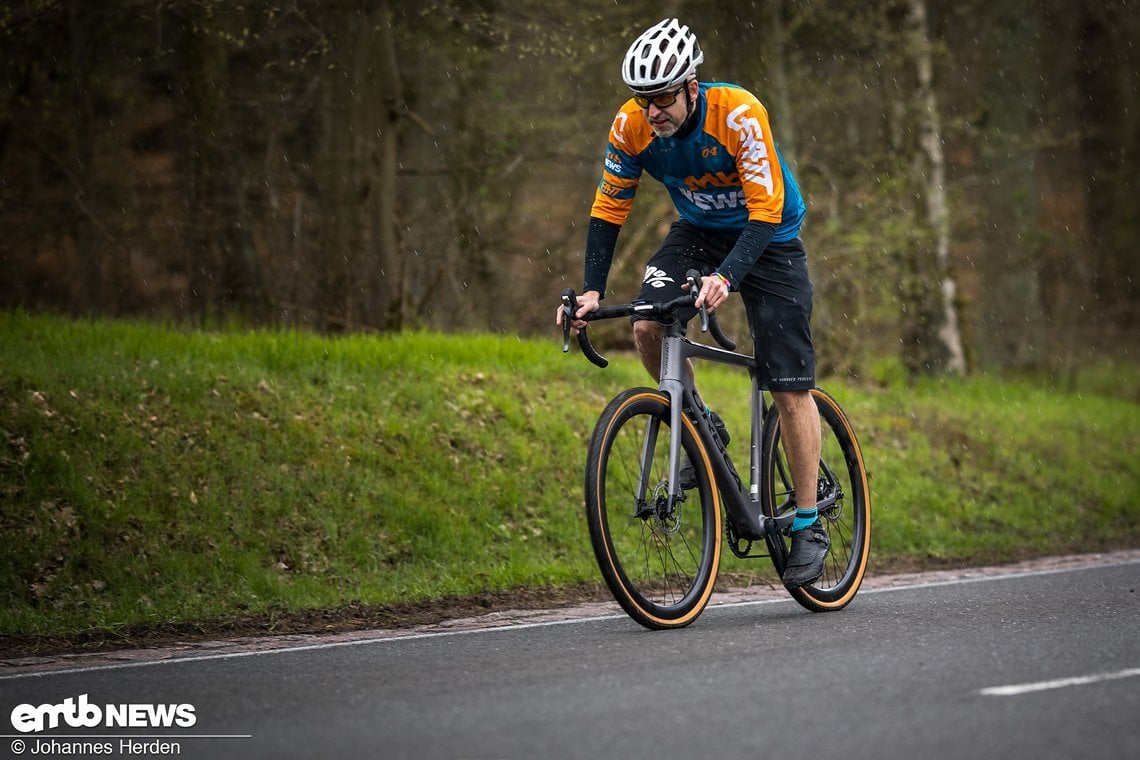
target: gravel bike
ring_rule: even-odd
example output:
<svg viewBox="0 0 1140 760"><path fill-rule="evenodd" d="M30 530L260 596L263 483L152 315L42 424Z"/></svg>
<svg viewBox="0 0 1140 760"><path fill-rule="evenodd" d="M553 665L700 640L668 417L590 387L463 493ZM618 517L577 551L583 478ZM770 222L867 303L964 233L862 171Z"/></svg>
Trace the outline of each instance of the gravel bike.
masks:
<svg viewBox="0 0 1140 760"><path fill-rule="evenodd" d="M620 606L637 622L650 629L680 628L693 622L709 603L717 578L723 544L740 558L768 556L782 578L791 544L787 533L795 514L795 494L781 441L778 412L760 387L754 358L736 351L736 345L720 328L715 315L700 309L701 331L709 331L721 348L689 340L677 310L693 307L702 281L697 271L688 272L689 293L668 302L637 301L604 307L583 317L586 322L638 315L654 318L664 324L659 388L631 388L616 395L602 412L590 439L585 472L585 507L591 543L604 580ZM851 423L834 398L818 387L811 391L821 416L822 446L816 487L818 511L831 541L823 575L810 585L787 590L806 609L818 612L843 609L855 597L866 572L870 546L871 512L867 473ZM751 376L751 430L749 480L744 484L685 368L687 359L697 359L744 368ZM573 289L562 291L563 352L569 351L570 327L578 304ZM609 362L594 348L584 327L577 334L583 355L603 369ZM695 472L695 487L683 489L680 474L687 460Z"/></svg>

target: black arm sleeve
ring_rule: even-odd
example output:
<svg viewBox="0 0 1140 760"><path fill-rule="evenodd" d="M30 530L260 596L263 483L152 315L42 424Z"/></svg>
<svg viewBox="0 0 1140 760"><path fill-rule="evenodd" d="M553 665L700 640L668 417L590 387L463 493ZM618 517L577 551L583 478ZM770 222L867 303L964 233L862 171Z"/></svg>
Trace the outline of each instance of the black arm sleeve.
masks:
<svg viewBox="0 0 1140 760"><path fill-rule="evenodd" d="M743 280L771 241L776 229L774 224L750 219L734 246L717 271L729 280L732 290L738 290Z"/></svg>
<svg viewBox="0 0 1140 760"><path fill-rule="evenodd" d="M591 217L588 227L586 243L584 270L585 270L583 291L597 290L604 299L606 285L621 226L598 218Z"/></svg>

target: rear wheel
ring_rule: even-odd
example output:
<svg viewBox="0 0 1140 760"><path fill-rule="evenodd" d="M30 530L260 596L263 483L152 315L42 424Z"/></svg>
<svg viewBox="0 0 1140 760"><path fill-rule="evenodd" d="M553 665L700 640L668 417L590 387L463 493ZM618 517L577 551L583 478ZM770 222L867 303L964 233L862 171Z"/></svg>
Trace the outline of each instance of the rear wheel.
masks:
<svg viewBox="0 0 1140 760"><path fill-rule="evenodd" d="M651 630L686 626L698 617L710 598L718 570L723 533L720 503L708 458L691 420L683 414L682 445L696 472L697 486L670 506L669 495L670 398L655 389L630 389L616 396L601 414L590 442L585 483L586 512L591 542L603 576L618 603L635 620Z"/></svg>
<svg viewBox="0 0 1140 760"><path fill-rule="evenodd" d="M817 500L820 505L820 519L831 541L822 576L811 585L789 590L791 594L803 607L813 611L841 610L854 598L865 575L870 551L871 509L866 469L851 425L835 399L818 388L811 392L819 411L822 435L821 457L817 481ZM765 421L762 455L765 483L761 493L761 509L768 517L777 517L795 510L795 499L788 465L781 443L778 412L773 406ZM790 548L790 539L781 533L775 540L780 544L772 554L777 571L783 576L785 559Z"/></svg>

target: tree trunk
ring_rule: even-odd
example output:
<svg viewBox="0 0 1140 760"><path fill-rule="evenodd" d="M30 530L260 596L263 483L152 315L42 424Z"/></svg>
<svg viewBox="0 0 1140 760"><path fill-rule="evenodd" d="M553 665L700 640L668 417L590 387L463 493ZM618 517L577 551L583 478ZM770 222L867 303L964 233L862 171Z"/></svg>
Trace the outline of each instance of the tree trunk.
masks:
<svg viewBox="0 0 1140 760"><path fill-rule="evenodd" d="M185 150L186 231L183 237L188 284L188 311L199 321L215 311L221 311L225 293L223 273L226 267L222 251L224 233L222 229L226 196L224 192L227 155L222 136L225 129L225 103L228 75L228 58L222 33L210 26L218 20L210 18L205 7L190 5L186 19L185 64L187 107Z"/></svg>
<svg viewBox="0 0 1140 760"><path fill-rule="evenodd" d="M381 106L379 116L379 188L377 230L379 266L378 292L384 325L397 329L402 326L407 316L407 291L397 233L397 198L398 140L403 96L392 26L392 15L389 0L381 0L374 25L374 45L370 48L377 51L377 86L381 88Z"/></svg>
<svg viewBox="0 0 1140 760"><path fill-rule="evenodd" d="M794 112L788 84L787 61L787 34L783 18L784 6L783 0L776 0L768 4L769 11L767 20L770 27L769 42L761 47L768 52L767 64L771 71L770 76L775 91L772 96L776 105L775 113L770 115L781 151L786 160L793 161L797 156L797 136L794 126Z"/></svg>
<svg viewBox="0 0 1140 760"><path fill-rule="evenodd" d="M317 259L319 290L316 300L316 308L323 328L328 329L350 323L354 318L353 307L348 290L351 246L348 236L351 225L347 219L350 195L346 190L348 179L346 175L350 164L347 159L344 96L340 80L346 75L339 67L332 67L324 72L321 143L317 158L317 183L316 202L319 206L319 238Z"/></svg>
<svg viewBox="0 0 1140 760"><path fill-rule="evenodd" d="M359 4L341 14L339 25L332 35L333 51L331 64L324 76L326 105L321 163L322 246L324 262L324 318L329 326L352 328L364 324L384 329L400 326L403 314L397 230L397 167L401 96L389 2L383 0L373 9L370 3Z"/></svg>
<svg viewBox="0 0 1140 760"><path fill-rule="evenodd" d="M1092 273L1089 258L1072 255L1077 251L1097 251L1103 248L1090 242L1088 223L1090 215L1090 183L1071 181L1089 168L1082 163L1080 135L1085 126L1109 123L1103 114L1093 112L1095 99L1081 97L1076 78L1081 65L1077 54L1083 9L1079 5L1057 0L1049 0L1043 20L1037 64L1043 86L1036 106L1040 114L1040 137L1035 141L1036 153L1034 164L1040 191L1039 222L1043 235L1040 265L1042 303L1047 329L1043 332L1043 362L1058 380L1072 379L1081 364L1081 327L1090 300Z"/></svg>
<svg viewBox="0 0 1140 760"><path fill-rule="evenodd" d="M88 29L80 9L75 5L68 10L68 23L71 39L71 62L70 79L73 108L73 123L70 130L70 172L74 185L74 202L84 213L75 213L73 231L80 274L74 307L78 313L97 313L107 311L107 288L101 250L95 239L92 220L95 214L95 201L90 191L92 180L91 162L93 154L92 143L95 132L91 91L88 81L92 60L92 30Z"/></svg>
<svg viewBox="0 0 1140 760"><path fill-rule="evenodd" d="M991 22L976 43L993 53L983 84L978 172L985 182L984 200L978 214L985 231L985 255L977 261L980 284L977 306L979 358L987 364L1010 367L1036 367L1042 358L1042 336L1045 329L1040 278L1040 191L1034 169L1033 131L1040 118L1035 106L1039 75L1036 60L1023 53L1040 44L1038 9L1014 0L998 0L985 6Z"/></svg>
<svg viewBox="0 0 1140 760"><path fill-rule="evenodd" d="M946 162L943 149L940 118L933 82L933 64L928 25L926 0L911 0L912 50L917 69L920 142L927 163L926 182L926 199L927 219L935 235L936 270L940 276L941 318L938 335L947 355L946 368L954 374L963 375L967 371L957 307L957 285L951 270L950 253L950 215L946 192Z"/></svg>

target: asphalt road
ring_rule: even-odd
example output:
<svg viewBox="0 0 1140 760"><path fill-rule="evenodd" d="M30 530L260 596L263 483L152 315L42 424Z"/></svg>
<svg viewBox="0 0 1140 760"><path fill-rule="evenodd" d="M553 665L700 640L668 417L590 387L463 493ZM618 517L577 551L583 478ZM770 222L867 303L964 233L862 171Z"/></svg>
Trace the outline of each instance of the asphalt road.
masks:
<svg viewBox="0 0 1140 760"><path fill-rule="evenodd" d="M560 622L459 631L162 662L133 662L76 670L0 675L1 756L74 757L76 748L104 757L299 758L684 758L954 758L1140 758L1140 561L1114 565L988 577L864 591L845 612L812 615L787 598L711 607L694 625L681 631L649 633L619 614ZM170 705L171 727L107 727L108 706L145 723L156 705ZM69 699L104 722L92 728L68 728ZM16 721L49 723L54 713L63 725L40 732L17 732Z"/></svg>

